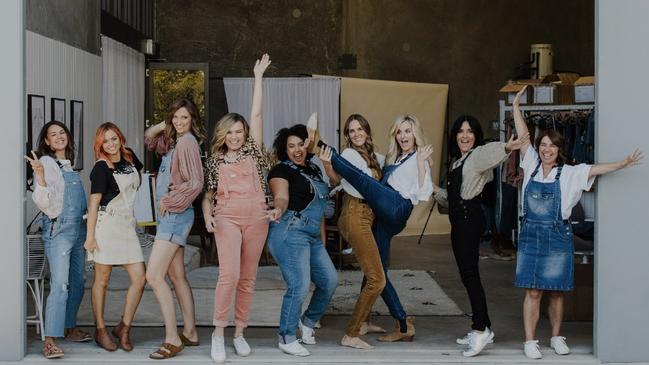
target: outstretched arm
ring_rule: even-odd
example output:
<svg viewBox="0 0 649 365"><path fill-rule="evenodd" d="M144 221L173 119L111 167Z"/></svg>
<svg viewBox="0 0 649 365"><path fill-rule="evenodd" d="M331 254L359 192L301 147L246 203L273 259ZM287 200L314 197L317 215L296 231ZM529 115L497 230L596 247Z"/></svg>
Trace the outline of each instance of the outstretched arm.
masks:
<svg viewBox="0 0 649 365"><path fill-rule="evenodd" d="M255 80L254 85L253 97L250 122L250 134L257 144L261 146L263 142L263 90L262 81L264 72L271 63L270 59L268 54L264 54L261 59L256 61L253 71Z"/></svg>
<svg viewBox="0 0 649 365"><path fill-rule="evenodd" d="M519 137L522 136L529 135L529 132L521 111L520 108L520 99L523 94L527 88L527 84L517 93L514 99L513 104L513 115L515 123L516 132ZM521 159L523 159L526 152L530 144L529 138L525 142L520 145L520 149Z"/></svg>
<svg viewBox="0 0 649 365"><path fill-rule="evenodd" d="M640 164L640 162L644 157L642 153L638 148L634 152L629 155L623 160L617 162L611 163L606 163L596 164L592 166L590 170L589 177L593 177L616 171L622 169Z"/></svg>

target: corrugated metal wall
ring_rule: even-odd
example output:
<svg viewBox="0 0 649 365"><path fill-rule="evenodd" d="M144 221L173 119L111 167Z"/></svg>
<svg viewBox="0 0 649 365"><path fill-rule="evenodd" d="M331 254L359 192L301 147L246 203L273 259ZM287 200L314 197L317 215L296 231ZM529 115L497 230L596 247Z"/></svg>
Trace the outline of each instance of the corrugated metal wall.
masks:
<svg viewBox="0 0 649 365"><path fill-rule="evenodd" d="M101 0L101 10L113 16L149 38L153 38L154 34L155 0Z"/></svg>

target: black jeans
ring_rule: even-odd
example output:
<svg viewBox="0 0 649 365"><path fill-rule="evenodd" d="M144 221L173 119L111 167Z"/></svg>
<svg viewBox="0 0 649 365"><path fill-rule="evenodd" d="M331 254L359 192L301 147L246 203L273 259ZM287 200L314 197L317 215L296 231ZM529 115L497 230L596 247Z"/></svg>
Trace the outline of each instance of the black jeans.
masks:
<svg viewBox="0 0 649 365"><path fill-rule="evenodd" d="M486 299L485 293L481 282L479 270L479 250L480 238L485 226L484 216L482 211L478 205L477 208L471 209L467 212L450 213L452 247L461 278L469 297L472 310L472 329L482 331L487 327L492 327L488 314Z"/></svg>

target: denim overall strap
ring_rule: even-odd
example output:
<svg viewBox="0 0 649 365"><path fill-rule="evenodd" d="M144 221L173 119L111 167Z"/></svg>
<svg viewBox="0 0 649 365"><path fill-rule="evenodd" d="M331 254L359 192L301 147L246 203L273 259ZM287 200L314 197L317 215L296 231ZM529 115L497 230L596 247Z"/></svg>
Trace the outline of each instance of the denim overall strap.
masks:
<svg viewBox="0 0 649 365"><path fill-rule="evenodd" d="M561 195L560 178L563 165L558 166L554 181L551 183L538 182L534 180L540 169L541 161L539 161L529 180L524 192L523 213L522 219L526 220L530 218L537 222L550 223L562 221L561 210ZM530 213L530 202L534 201L534 207ZM551 205L546 201L552 199ZM550 197L550 191L552 192Z"/></svg>
<svg viewBox="0 0 649 365"><path fill-rule="evenodd" d="M385 184L387 184L388 179L393 172L407 160L412 156L413 156L415 151L414 151L410 153L405 157L398 162L393 164L384 166L382 173L382 177L380 181Z"/></svg>
<svg viewBox="0 0 649 365"><path fill-rule="evenodd" d="M59 217L79 219L80 221L87 210L87 203L84 188L79 173L75 171L67 171L60 169L65 182L63 210Z"/></svg>
<svg viewBox="0 0 649 365"><path fill-rule="evenodd" d="M169 184L171 173L171 163L173 155L175 148L171 148L166 154L162 156L161 164L160 164L156 178L156 198L158 201L168 193L169 188Z"/></svg>
<svg viewBox="0 0 649 365"><path fill-rule="evenodd" d="M309 181L314 196L311 202L302 210L294 214L300 216L305 216L311 219L317 220L319 222L322 218L324 213L328 192L328 186L322 179L320 176L314 177L302 172L291 160L281 162L284 164L299 172L304 177ZM320 171L314 164L310 166L316 171Z"/></svg>

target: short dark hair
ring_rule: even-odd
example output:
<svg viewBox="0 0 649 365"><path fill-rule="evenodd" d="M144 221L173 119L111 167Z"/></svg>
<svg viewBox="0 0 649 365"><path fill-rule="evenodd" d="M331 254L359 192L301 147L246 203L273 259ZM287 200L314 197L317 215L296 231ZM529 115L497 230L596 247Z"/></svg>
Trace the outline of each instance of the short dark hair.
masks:
<svg viewBox="0 0 649 365"><path fill-rule="evenodd" d="M454 122L452 126L451 130L449 134L448 146L450 155L454 158L461 158L461 152L459 147L457 143L457 135L460 131L462 124L466 121L469 125L471 129L474 134L475 138L474 148L484 144L484 137L482 129L478 119L470 115L460 115Z"/></svg>
<svg viewBox="0 0 649 365"><path fill-rule="evenodd" d="M542 138L547 136L554 145L559 148L556 164L561 165L567 164L568 160L565 153L565 139L561 133L553 129L546 129L537 137L534 146L537 152L539 151L539 148Z"/></svg>
<svg viewBox="0 0 649 365"><path fill-rule="evenodd" d="M54 120L47 123L43 126L39 134L38 139L38 143L36 147L36 152L39 157L46 155L51 157L57 160L55 154L51 147L47 145L46 141L49 128L53 126L57 126L61 127L64 131L68 139L68 143L65 149L65 153L66 159L70 160L72 164L74 164L75 154L75 146L73 138L71 133L67 126L63 123L59 121Z"/></svg>
<svg viewBox="0 0 649 365"><path fill-rule="evenodd" d="M295 136L305 141L308 137L308 134L306 126L302 124L296 124L290 127L280 129L277 133L275 139L273 143L273 148L277 157L279 161L285 161L289 159L286 151L287 149L287 141L290 136ZM311 154L307 154L307 160L310 160L313 155Z"/></svg>

